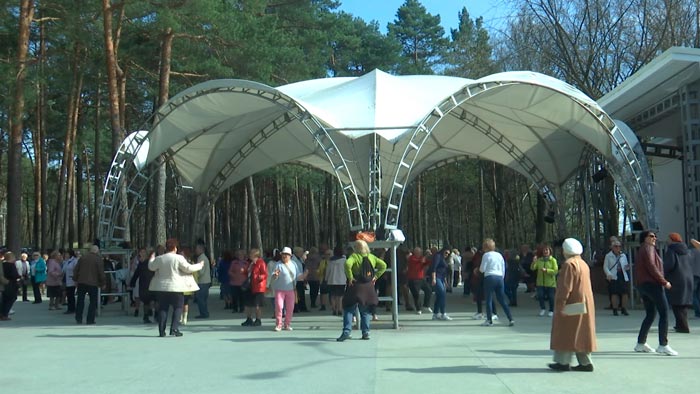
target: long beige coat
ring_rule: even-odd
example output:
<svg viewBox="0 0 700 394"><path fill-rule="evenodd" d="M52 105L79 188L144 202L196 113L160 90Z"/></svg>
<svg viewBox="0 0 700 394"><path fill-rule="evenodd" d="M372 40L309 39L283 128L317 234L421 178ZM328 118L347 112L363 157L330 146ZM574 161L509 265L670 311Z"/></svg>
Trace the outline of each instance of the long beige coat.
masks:
<svg viewBox="0 0 700 394"><path fill-rule="evenodd" d="M564 352L582 352L589 353L597 350L595 326L595 307L590 278L590 271L588 265L578 255L567 259L560 268L555 297L554 314L552 325L550 346L552 350ZM585 302L588 313L581 315L564 315L563 311L565 304Z"/></svg>

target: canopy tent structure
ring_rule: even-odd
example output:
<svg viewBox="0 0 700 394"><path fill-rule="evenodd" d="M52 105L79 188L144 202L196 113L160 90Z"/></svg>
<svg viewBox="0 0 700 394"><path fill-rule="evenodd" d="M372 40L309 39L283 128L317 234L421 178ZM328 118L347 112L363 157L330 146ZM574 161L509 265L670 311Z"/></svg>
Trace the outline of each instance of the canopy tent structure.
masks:
<svg viewBox="0 0 700 394"><path fill-rule="evenodd" d="M120 203L119 193L141 196L156 166L168 161L178 171L182 183L204 196L203 204L212 204L223 191L237 182L266 169L284 163L303 163L336 175L346 204L351 230L396 229L406 186L423 171L447 161L467 157L478 157L508 166L530 179L555 207L559 188L595 153L603 157L645 227L655 227L654 198L649 170L636 138L623 124L615 122L591 99L573 87L559 80L533 72L511 72L495 74L476 80L444 76L395 76L376 70L361 77L319 79L290 84L276 88L245 80L213 80L196 85L176 95L157 111L152 129L131 134L124 142L116 155L105 186L100 217L99 237L108 244L123 241L124 222L134 207Z"/></svg>

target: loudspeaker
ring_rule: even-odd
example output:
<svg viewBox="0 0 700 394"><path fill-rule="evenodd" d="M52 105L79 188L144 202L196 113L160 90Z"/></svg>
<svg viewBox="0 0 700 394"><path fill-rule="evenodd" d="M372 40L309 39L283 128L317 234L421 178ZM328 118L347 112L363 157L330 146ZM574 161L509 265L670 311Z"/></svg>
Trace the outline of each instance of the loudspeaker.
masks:
<svg viewBox="0 0 700 394"><path fill-rule="evenodd" d="M551 223L549 224L555 223L555 212L553 211L549 211L545 217L542 219L547 223Z"/></svg>
<svg viewBox="0 0 700 394"><path fill-rule="evenodd" d="M632 231L636 231L640 232L645 230L644 229L641 222L639 221L634 221L631 223L632 229Z"/></svg>
<svg viewBox="0 0 700 394"><path fill-rule="evenodd" d="M603 180L607 177L608 174L606 169L604 167L592 175L592 178L593 182L597 183Z"/></svg>

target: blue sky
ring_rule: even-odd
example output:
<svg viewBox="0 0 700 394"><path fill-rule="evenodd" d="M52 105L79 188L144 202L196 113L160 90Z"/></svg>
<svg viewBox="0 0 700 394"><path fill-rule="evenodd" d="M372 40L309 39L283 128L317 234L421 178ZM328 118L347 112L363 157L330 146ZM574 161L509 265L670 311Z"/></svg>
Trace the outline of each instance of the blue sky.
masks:
<svg viewBox="0 0 700 394"><path fill-rule="evenodd" d="M450 28L456 28L458 20L458 12L465 6L473 19L483 16L486 27L490 30L496 29L503 24L508 12L507 0L422 0L420 1L430 14L440 14L441 22L447 35ZM386 24L395 20L396 11L406 0L342 0L340 10L347 12L368 21L374 20L378 21L382 32L386 32Z"/></svg>

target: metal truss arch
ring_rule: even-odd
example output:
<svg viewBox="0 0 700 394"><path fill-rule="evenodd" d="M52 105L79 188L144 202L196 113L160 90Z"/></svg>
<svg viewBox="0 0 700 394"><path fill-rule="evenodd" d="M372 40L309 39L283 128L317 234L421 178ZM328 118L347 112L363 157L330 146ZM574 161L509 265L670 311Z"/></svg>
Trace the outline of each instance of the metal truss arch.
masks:
<svg viewBox="0 0 700 394"><path fill-rule="evenodd" d="M136 204L141 198L146 187L155 174L155 169L169 162L176 154L198 138L221 123L217 123L185 137L183 144L175 150L169 149L162 153L164 159L157 165L151 164L138 169L135 164L136 153L142 148L158 125L180 106L199 97L213 93L226 93L249 94L266 100L284 108L285 112L258 132L221 168L207 192L208 202L211 203L220 193L226 177L233 173L238 166L254 148L293 120L299 121L308 131L327 159L339 183L347 210L349 222L354 229L365 228L366 216L350 171L342 154L325 128L312 114L291 98L277 91L247 86L218 86L213 88L196 91L192 93L183 92L164 105L154 116L154 124L146 134L140 133L124 140L117 151L107 176L100 207L98 230L98 238L109 245L125 241L126 223L120 223L120 218L128 222ZM122 190L132 199L126 206L121 204Z"/></svg>
<svg viewBox="0 0 700 394"><path fill-rule="evenodd" d="M398 221L406 186L409 181L411 172L418 156L424 144L430 137L434 129L445 116L449 114L456 117L479 131L520 163L524 171L537 186L548 202L555 203L556 199L553 186L546 179L534 162L530 159L513 143L501 133L487 122L463 108L457 112L453 111L460 105L478 95L492 89L515 84L510 82L492 82L471 86L467 86L444 100L432 110L415 129L402 155L396 170L387 202L387 208L385 213L384 228L389 230L398 228Z"/></svg>

